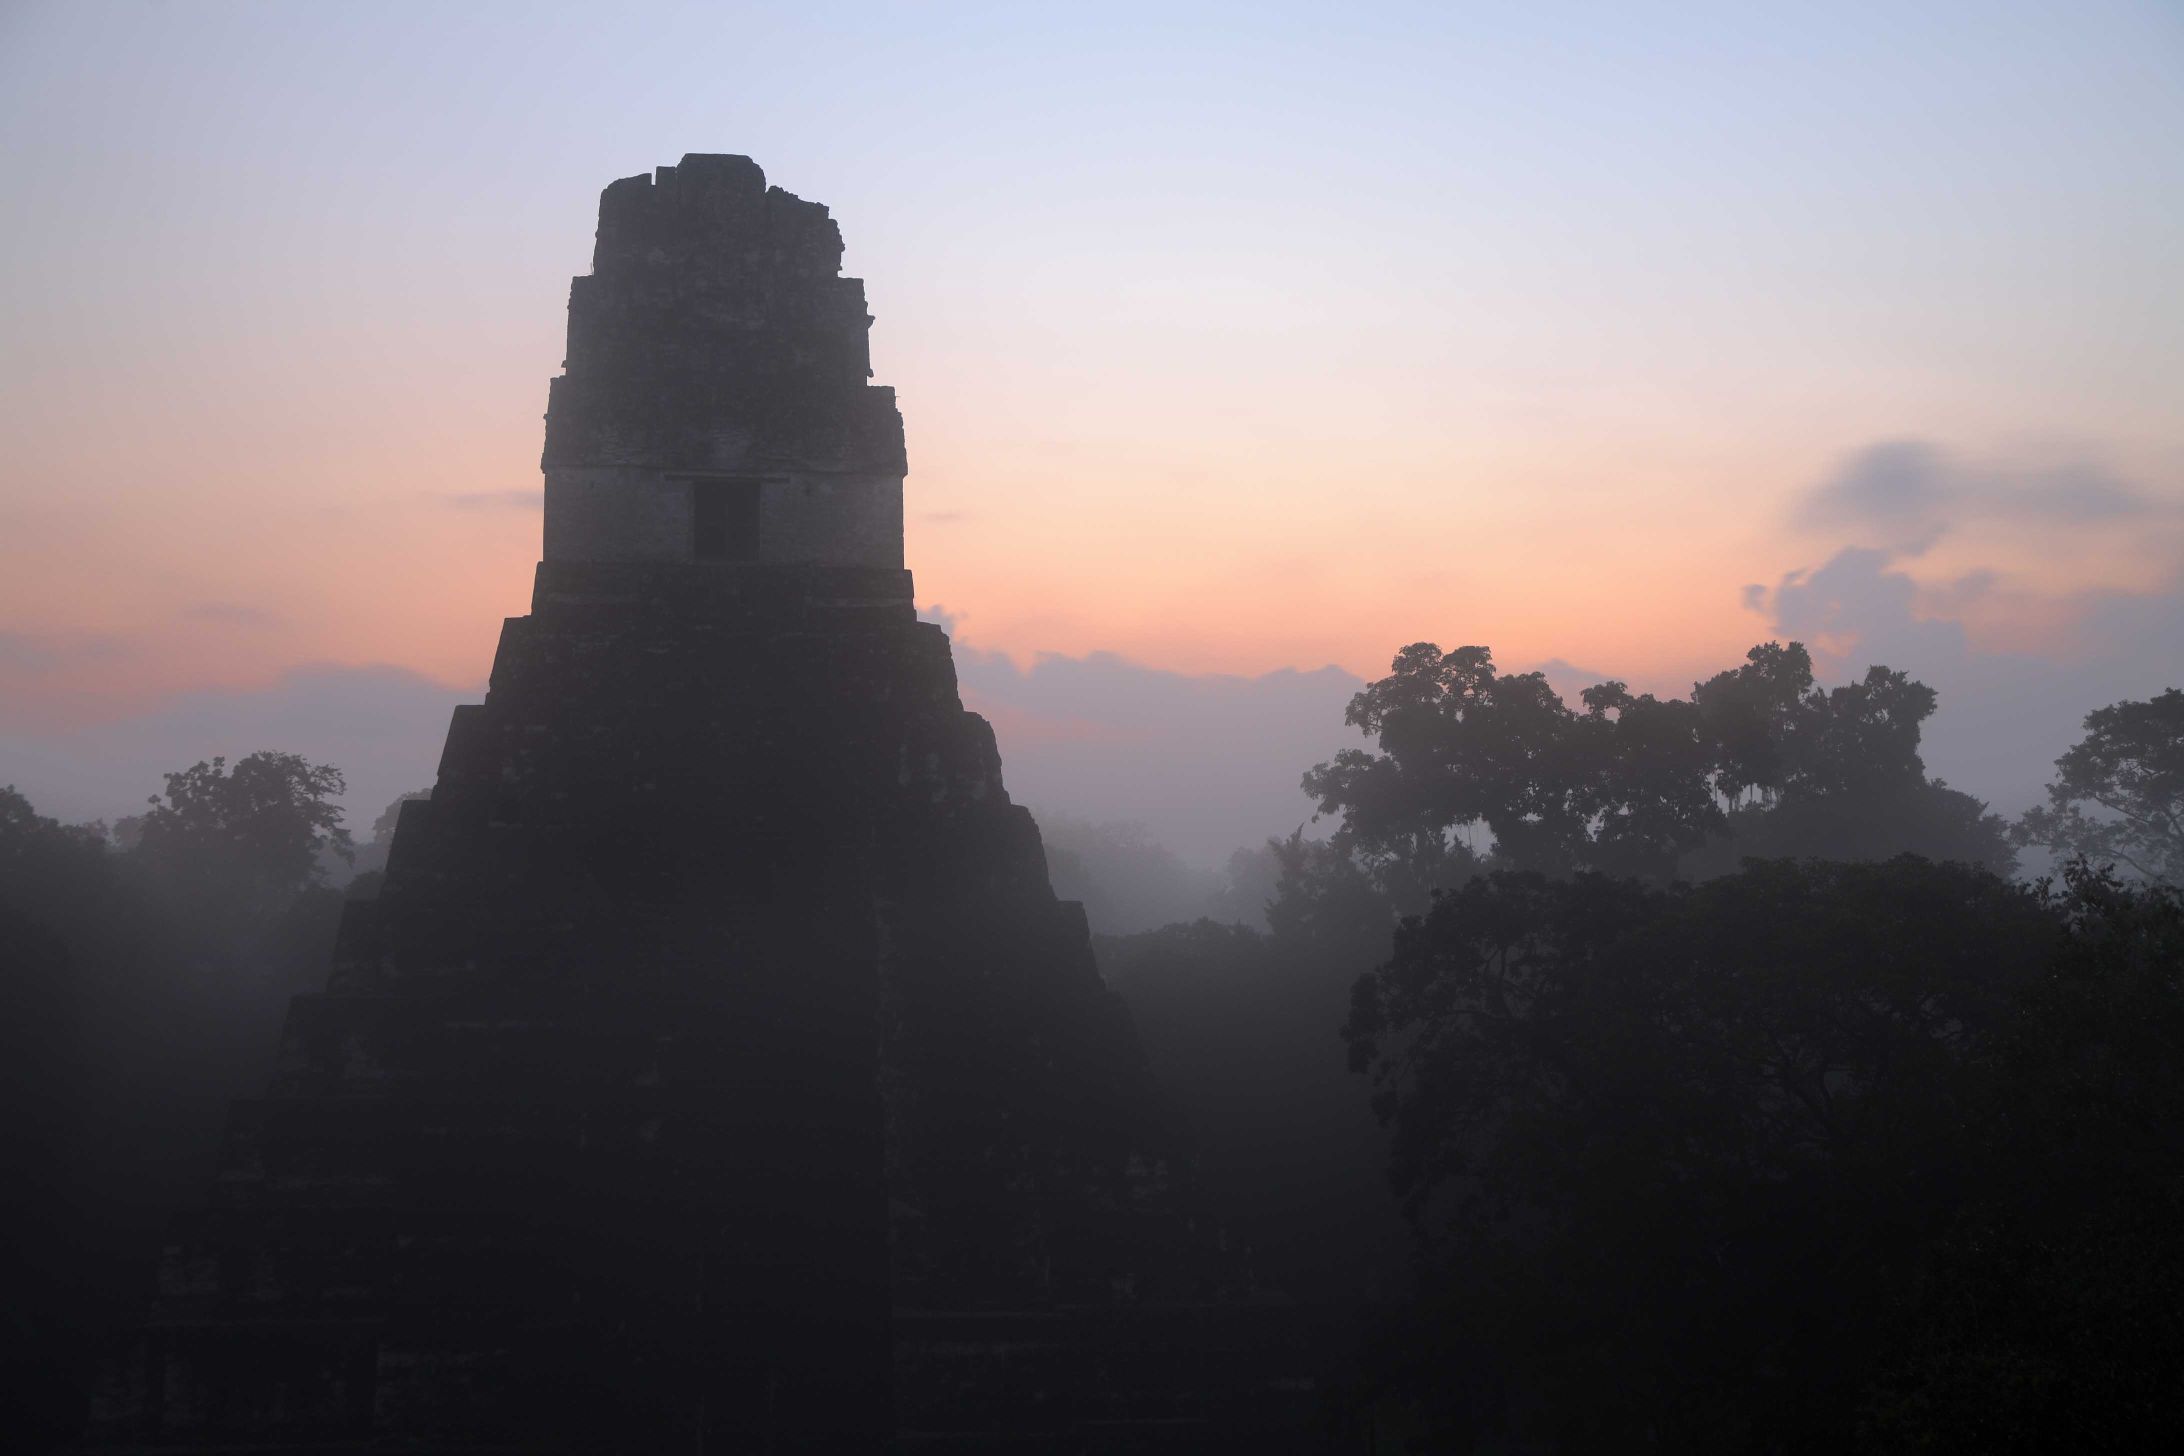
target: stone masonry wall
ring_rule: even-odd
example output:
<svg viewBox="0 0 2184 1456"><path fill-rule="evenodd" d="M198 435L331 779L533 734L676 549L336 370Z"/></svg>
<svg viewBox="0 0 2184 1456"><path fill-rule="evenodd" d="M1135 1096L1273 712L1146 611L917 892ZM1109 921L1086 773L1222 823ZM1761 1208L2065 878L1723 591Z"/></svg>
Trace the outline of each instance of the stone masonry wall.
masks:
<svg viewBox="0 0 2184 1456"><path fill-rule="evenodd" d="M550 560L603 562L684 561L690 558L693 536L692 477L630 466L563 466L547 474L544 556ZM759 561L899 568L902 564L902 482L899 476L799 472L761 480Z"/></svg>
<svg viewBox="0 0 2184 1456"><path fill-rule="evenodd" d="M872 1452L895 1432L896 1309L1016 1309L1109 1303L1126 1291L1203 1292L1170 1207L1144 1194L1166 1160L1126 1013L1097 977L1080 908L1054 899L1035 825L1006 798L991 730L959 704L945 636L914 618L905 572L753 566L705 571L547 563L532 615L507 622L485 704L456 712L432 798L404 806L380 897L348 906L327 991L295 1002L274 1087L236 1110L212 1206L177 1226L148 1337L116 1370L102 1401L101 1439L151 1449L351 1442L435 1450Z"/></svg>
<svg viewBox="0 0 2184 1456"><path fill-rule="evenodd" d="M868 317L861 280L839 277L842 239L826 208L768 186L748 158L692 154L676 166L613 183L602 194L593 273L571 283L566 371L550 388L545 451L548 559L687 561L691 541L687 472L744 477L767 481L760 521L761 560L899 566L904 454L901 419L891 390L869 384Z"/></svg>

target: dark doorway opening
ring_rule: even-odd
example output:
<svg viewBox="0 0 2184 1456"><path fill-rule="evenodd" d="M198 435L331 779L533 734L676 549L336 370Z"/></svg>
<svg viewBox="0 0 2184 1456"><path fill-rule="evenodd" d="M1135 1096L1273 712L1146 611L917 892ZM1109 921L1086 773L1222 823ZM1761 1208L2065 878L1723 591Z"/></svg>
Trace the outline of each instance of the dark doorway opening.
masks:
<svg viewBox="0 0 2184 1456"><path fill-rule="evenodd" d="M759 482L742 480L693 480L693 549L697 559L728 560L754 560L758 556Z"/></svg>

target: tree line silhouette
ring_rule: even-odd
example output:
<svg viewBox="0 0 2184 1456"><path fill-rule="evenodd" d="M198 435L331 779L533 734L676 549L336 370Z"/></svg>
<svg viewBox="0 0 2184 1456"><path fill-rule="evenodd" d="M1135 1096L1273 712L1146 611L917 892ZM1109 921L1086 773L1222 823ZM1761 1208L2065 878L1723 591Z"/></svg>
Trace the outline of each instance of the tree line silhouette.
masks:
<svg viewBox="0 0 2184 1456"><path fill-rule="evenodd" d="M2039 808L2012 824L1926 773L1918 748L1936 693L1885 666L1835 689L1818 687L1804 647L1771 643L1675 700L1601 683L1568 706L1539 674L1498 674L1488 649L1412 645L1352 701L1346 719L1374 741L1306 771L1302 783L1334 830L1268 844L1276 875L1263 931L1205 920L1102 941L1102 964L1133 1010L1154 1067L1198 1134L1208 1197L1249 1243L1269 1284L1308 1298L1366 1294L1381 1306L1380 1332L1348 1389L1413 1451L1979 1451L2125 1448L2184 1419L2184 1209L2184 692L2094 711ZM2014 881L2022 849L2057 858L2061 880Z"/></svg>
<svg viewBox="0 0 2184 1456"><path fill-rule="evenodd" d="M143 813L113 824L65 825L39 814L14 788L0 788L0 1053L8 1069L0 1125L9 1141L7 1165L22 1195L10 1204L6 1386L0 1424L34 1450L67 1437L82 1418L96 1340L137 1309L150 1289L164 1221L207 1187L228 1102L262 1089L289 996L323 986L343 896L324 881L351 848L336 800L346 787L339 771L289 753L257 752L230 764L220 757L171 774Z"/></svg>
<svg viewBox="0 0 2184 1456"><path fill-rule="evenodd" d="M1238 850L1223 885L1159 898L1181 867L1149 840L1064 829L1052 860L1064 892L1218 907L1220 915L1097 940L1103 971L1131 1008L1152 1071L1195 1148L1192 1184L1267 1296L1367 1308L1373 1333L1356 1364L1329 1372L1330 1400L1368 1413L1387 1450L2114 1450L2184 1417L2184 1145L2184 692L2095 710L2040 806L2011 824L1926 773L1918 748L1935 692L1887 667L1824 689L1803 646L1768 643L1678 700L1602 683L1566 704L1539 674L1500 674L1485 647L1409 646L1348 708L1369 743L1306 770L1301 783L1330 829ZM41 1446L65 1441L80 1417L90 1348L147 1290L162 1218L203 1189L225 1103L262 1082L288 995L321 984L343 896L329 870L383 864L393 805L361 847L341 827L339 770L280 752L180 769L140 815L113 825L64 826L0 790L0 991L10 1094L1 1122L20 1184L6 1340L8 1425ZM2052 855L2060 878L2017 881L2019 851Z"/></svg>

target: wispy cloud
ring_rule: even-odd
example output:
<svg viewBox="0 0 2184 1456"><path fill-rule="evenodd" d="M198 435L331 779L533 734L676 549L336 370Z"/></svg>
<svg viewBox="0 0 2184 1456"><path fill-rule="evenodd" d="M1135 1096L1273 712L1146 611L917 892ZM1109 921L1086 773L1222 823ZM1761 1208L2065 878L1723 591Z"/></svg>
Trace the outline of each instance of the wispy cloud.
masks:
<svg viewBox="0 0 2184 1456"><path fill-rule="evenodd" d="M2116 700L2144 697L2180 682L2174 644L2184 640L2184 571L2157 590L2137 593L2096 588L2041 604L2067 622L2068 651L2035 653L2002 644L1981 647L1957 615L1999 590L1993 572L1975 571L1938 586L1923 584L1904 571L1897 553L1854 546L1837 552L1819 568L1789 573L1754 603L1779 635L1812 644L1827 678L1853 677L1869 664L1886 664L1927 682L1940 693L1939 710L1926 733L1930 769L2003 809L2014 810L2036 799L2050 762L2076 738L2083 714Z"/></svg>
<svg viewBox="0 0 2184 1456"><path fill-rule="evenodd" d="M0 783L13 782L42 812L73 820L129 813L162 783L161 775L221 753L233 759L261 749L292 751L341 769L347 777L349 822L361 829L397 794L430 784L453 706L476 695L395 666L306 665L292 668L260 686L203 688L175 695L141 712L68 731L0 730Z"/></svg>
<svg viewBox="0 0 2184 1456"><path fill-rule="evenodd" d="M1974 523L1999 521L2049 529L2098 524L2152 514L2156 502L2094 461L2086 458L1969 460L1922 439L1879 442L1860 450L1798 502L1794 518L1803 527L1847 534L1855 544L1911 553L1922 552L1951 530Z"/></svg>
<svg viewBox="0 0 2184 1456"><path fill-rule="evenodd" d="M1929 768L2002 808L2014 809L2036 798L2053 758L2074 739L2086 711L2174 684L2184 627L2183 506L2170 491L2141 489L2098 463L2098 452L2006 454L1975 459L1911 437L1862 448L1796 502L1796 524L1833 539L1817 566L1785 573L1773 586L1745 586L1742 604L1768 620L1773 633L1812 645L1824 677L1851 677L1873 663L1905 670L1938 689L1941 703L1927 734ZM2076 586L2029 576L2023 562L2067 549L2105 561L2130 552L2141 584L2127 589L2122 571ZM2001 569L1979 558L1989 548L2019 564ZM1930 550L1946 536L1956 548L1947 558Z"/></svg>

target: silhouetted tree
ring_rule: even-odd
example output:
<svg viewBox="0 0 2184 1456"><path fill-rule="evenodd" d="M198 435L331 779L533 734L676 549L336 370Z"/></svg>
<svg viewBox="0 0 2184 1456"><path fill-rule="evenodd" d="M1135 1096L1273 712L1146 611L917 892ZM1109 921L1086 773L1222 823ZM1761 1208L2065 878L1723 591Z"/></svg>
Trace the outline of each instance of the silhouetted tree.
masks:
<svg viewBox="0 0 2184 1456"><path fill-rule="evenodd" d="M1829 690L1815 687L1810 655L1801 643L1755 645L1742 666L1695 685L1692 698L1711 746L1716 787L1736 804L1755 794L1769 801L1784 794L1832 795L1872 788L1894 788L1924 777L1918 750L1923 722L1933 713L1937 700L1932 689L1886 667L1870 667L1862 680Z"/></svg>
<svg viewBox="0 0 2184 1456"><path fill-rule="evenodd" d="M320 881L319 853L329 848L346 857L351 848L339 805L332 802L346 787L342 772L291 753L260 751L239 759L230 771L223 756L166 776L166 794L150 798L133 855L164 890L200 900L206 906L260 918L281 912L301 890Z"/></svg>
<svg viewBox="0 0 2184 1456"><path fill-rule="evenodd" d="M1677 858L1725 824L1714 783L1720 753L1705 731L1703 716L1693 702L1631 694L1622 682L1609 682L1586 689L1580 696L1586 709L1577 731L1583 766L1574 806L1588 833L1579 846L1577 861L1593 871L1646 878L1664 878L1673 873Z"/></svg>
<svg viewBox="0 0 2184 1456"><path fill-rule="evenodd" d="M2048 805L2027 811L2012 833L2018 844L2043 846L2061 856L2123 866L2146 880L2173 885L2184 884L2184 691L2172 688L2148 700L2120 702L2091 712L2084 721L2086 736L2056 761L2058 780L2048 786Z"/></svg>
<svg viewBox="0 0 2184 1456"><path fill-rule="evenodd" d="M16 904L24 913L67 923L98 914L97 903L113 891L104 834L95 826L70 826L38 814L26 798L12 786L0 787L0 899Z"/></svg>
<svg viewBox="0 0 2184 1456"><path fill-rule="evenodd" d="M1716 750L1715 787L1734 806L1741 806L1756 796L1777 794L1793 777L1800 725L1814 681L1810 655L1802 644L1762 643L1749 650L1745 664L1694 686L1692 701Z"/></svg>
<svg viewBox="0 0 2184 1456"><path fill-rule="evenodd" d="M1934 691L1897 671L1874 666L1858 681L1828 690L1814 686L1810 657L1800 643L1755 646L1743 666L1695 686L1690 700L1635 695L1615 681L1582 692L1582 713L1568 708L1539 674L1498 675L1486 647L1442 651L1421 642L1397 655L1390 674L1354 697L1345 720L1378 740L1378 752L1348 749L1303 777L1320 813L1342 819L1328 843L1354 859L1400 913L1421 911L1434 890L1457 884L1483 865L1556 874L1588 870L1654 880L1726 872L1745 856L1880 859L1907 852L2012 870L2015 858L2003 823L1975 800L1926 777L1918 749L1922 725L1936 705Z"/></svg>
<svg viewBox="0 0 2184 1456"><path fill-rule="evenodd" d="M1412 903L1474 872L1479 850L1465 835L1474 826L1485 826L1498 853L1511 863L1558 870L1574 866L1586 834L1579 801L1578 722L1539 674L1498 675L1486 647L1466 647L1445 654L1433 643L1416 643L1396 655L1390 674L1353 696L1344 721L1378 740L1379 753L1350 748L1305 773L1303 786L1322 814L1342 816L1330 843L1356 859L1396 903Z"/></svg>
<svg viewBox="0 0 2184 1456"><path fill-rule="evenodd" d="M1714 747L1716 788L1732 806L1722 833L1682 862L1683 873L1700 876L1729 871L1742 858L1798 857L1873 861L1904 853L1981 865L2006 875L2016 867L2005 823L1972 797L1927 777L1918 751L1923 724L1936 708L1935 692L1898 671L1873 666L1860 681L1827 690L1814 686L1809 655L1800 643L1755 646L1743 666L1694 686L1693 698Z"/></svg>

